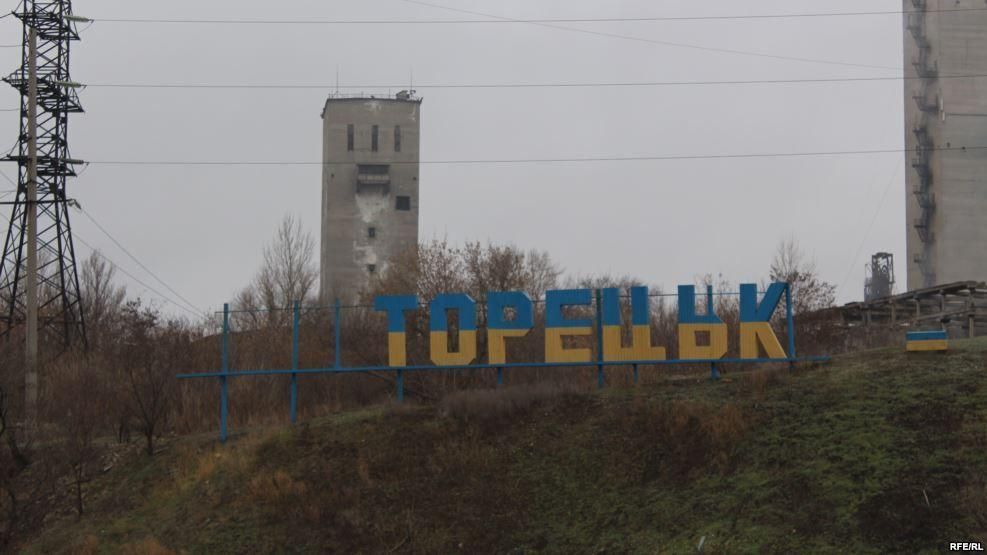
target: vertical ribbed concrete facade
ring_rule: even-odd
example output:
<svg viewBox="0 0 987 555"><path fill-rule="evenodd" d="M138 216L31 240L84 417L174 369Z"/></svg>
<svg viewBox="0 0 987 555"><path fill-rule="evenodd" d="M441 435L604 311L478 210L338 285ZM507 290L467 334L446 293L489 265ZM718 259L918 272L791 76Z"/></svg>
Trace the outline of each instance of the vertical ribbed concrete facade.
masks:
<svg viewBox="0 0 987 555"><path fill-rule="evenodd" d="M987 4L982 0L903 0L904 9L905 129L907 184L907 282L909 290L965 280L987 281L987 149L987 77L987 32Z"/></svg>
<svg viewBox="0 0 987 555"><path fill-rule="evenodd" d="M327 304L338 298L344 303L354 301L375 273L386 271L388 261L396 255L414 248L418 241L419 213L419 171L420 101L404 92L393 98L329 98L323 112L323 175L320 300Z"/></svg>

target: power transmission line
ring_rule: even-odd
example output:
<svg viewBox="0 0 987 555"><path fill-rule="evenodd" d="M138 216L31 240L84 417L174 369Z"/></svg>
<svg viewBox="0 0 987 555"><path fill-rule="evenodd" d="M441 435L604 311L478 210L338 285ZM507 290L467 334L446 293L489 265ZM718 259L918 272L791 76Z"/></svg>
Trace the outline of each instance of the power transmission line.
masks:
<svg viewBox="0 0 987 555"><path fill-rule="evenodd" d="M847 273L841 284L839 289L843 289L851 278L861 252L877 219L885 204L889 192L896 181L901 169L900 164L896 164L895 170L891 178L885 187L884 191L871 220L866 230L862 236L861 241L854 255Z"/></svg>
<svg viewBox="0 0 987 555"><path fill-rule="evenodd" d="M900 11L889 11L821 12L691 16L652 16L630 17L505 19L467 19L359 20L321 20L317 19L295 20L255 19L191 19L185 18L173 19L151 18L92 18L94 22L109 23L154 24L207 24L230 25L451 25L499 24L568 23L610 23L745 20L816 18L872 16L899 16L912 12ZM926 10L922 13L978 12L987 10L987 8L947 8ZM455 11L480 15L476 12L456 9ZM428 7L439 7L434 4Z"/></svg>
<svg viewBox="0 0 987 555"><path fill-rule="evenodd" d="M112 265L116 269L163 300L184 311L196 317L202 317L205 312L198 312L191 310L155 289L129 272L86 241L76 233L73 237L85 246Z"/></svg>
<svg viewBox="0 0 987 555"><path fill-rule="evenodd" d="M663 46L667 46L705 51L792 61L853 67L861 67L873 69L886 69L899 70L902 68L839 61L771 54L734 49L713 47L684 43L673 42L592 30L547 23L532 22L531 25L571 32L580 33ZM432 8L519 23L526 23L524 20L457 8L415 0L399 0L403 2Z"/></svg>
<svg viewBox="0 0 987 555"><path fill-rule="evenodd" d="M415 84L415 89L475 89L582 88L692 86L782 84L903 81L925 79L919 76L876 76L872 77L740 80L682 81L601 82L539 83L453 83ZM94 83L86 86L100 88L146 89L218 89L222 90L239 89L282 89L323 90L336 88L350 90L394 89L408 88L408 84L370 85L298 84L236 84L182 83ZM986 78L987 74L965 74L961 75L942 75L937 79L965 79Z"/></svg>
<svg viewBox="0 0 987 555"><path fill-rule="evenodd" d="M105 235L125 254L135 263L146 272L160 284L179 299L185 303L190 307L195 308L195 305L189 301L168 284L139 260L127 249L111 234L87 211L80 206L79 210Z"/></svg>
<svg viewBox="0 0 987 555"><path fill-rule="evenodd" d="M906 148L888 149L794 152L677 155L588 157L580 158L483 159L403 161L392 161L391 165L410 164L433 165L478 165L519 164L580 163L611 162L657 161L741 159L764 159L889 154L909 152ZM319 166L327 164L341 164L352 163L343 160L322 162L304 161L220 161L198 160L99 160L89 162L94 165L117 166ZM929 149L931 151L951 151L955 152L987 150L987 146L974 146L970 147L952 147Z"/></svg>
<svg viewBox="0 0 987 555"><path fill-rule="evenodd" d="M201 317L206 311L201 312L193 311L160 292L132 274L82 238L78 233L74 233L73 237L85 246L90 249L91 252L95 253L120 272L148 290L159 298L188 313L196 317ZM9 224L9 219L4 215L0 214L0 218L4 220L5 224Z"/></svg>

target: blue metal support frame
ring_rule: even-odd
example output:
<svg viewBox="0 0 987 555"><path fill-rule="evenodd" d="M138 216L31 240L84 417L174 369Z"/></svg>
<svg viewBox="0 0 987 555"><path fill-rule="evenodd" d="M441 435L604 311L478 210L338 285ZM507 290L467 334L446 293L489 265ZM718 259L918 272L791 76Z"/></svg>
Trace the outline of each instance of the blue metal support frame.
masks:
<svg viewBox="0 0 987 555"><path fill-rule="evenodd" d="M504 385L505 371L509 369L562 368L597 368L597 384L599 388L605 387L605 366L632 367L634 383L638 383L640 366L710 365L712 381L720 378L720 366L727 364L751 364L786 363L793 369L798 362L830 362L830 357L797 357L795 349L795 330L791 283L785 289L786 311L786 322L788 334L788 356L784 358L768 358L746 359L732 358L689 360L652 360L606 361L603 350L602 295L600 290L596 290L596 359L583 362L470 364L457 366L411 365L402 367L380 366L347 368L343 366L341 355L341 334L342 322L340 301L336 300L334 307L335 317L334 329L335 341L334 361L332 367L301 369L299 360L301 307L299 301L293 304L292 356L290 369L230 371L230 305L224 303L221 345L221 369L217 372L178 374L178 379L218 379L221 385L220 422L220 440L225 443L228 437L229 395L229 383L232 378L287 375L291 380L291 422L297 421L297 382L300 375L330 374L335 375L380 372L395 372L396 402L404 402L404 381L406 372L470 370L496 370L498 388ZM714 294L708 287L707 308L710 314L714 313Z"/></svg>
<svg viewBox="0 0 987 555"><path fill-rule="evenodd" d="M299 353L300 303L296 300L293 305L292 351L292 370L298 371L299 367ZM291 374L290 399L290 420L293 425L297 422L298 386L298 375L296 371Z"/></svg>
<svg viewBox="0 0 987 555"><path fill-rule="evenodd" d="M220 442L225 443L228 436L227 432L228 410L228 384L229 362L229 315L230 313L229 304L224 304L221 355L221 375L219 376L221 388L220 429Z"/></svg>
<svg viewBox="0 0 987 555"><path fill-rule="evenodd" d="M341 368L341 305L338 297L335 301L334 310L334 368Z"/></svg>
<svg viewBox="0 0 987 555"><path fill-rule="evenodd" d="M786 284L785 292L786 304L786 314L788 341L788 355L790 359L796 359L795 335L792 287L790 282ZM790 365L790 370L794 370L795 366L793 361Z"/></svg>
<svg viewBox="0 0 987 555"><path fill-rule="evenodd" d="M595 293L596 311L596 350L598 366L597 381L599 390L605 387L604 359L603 336L603 316L601 290L597 289Z"/></svg>
<svg viewBox="0 0 987 555"><path fill-rule="evenodd" d="M289 375L296 373L300 375L325 374L353 374L373 372L406 372L496 369L500 367L507 369L598 367L599 363L595 361L585 362L540 363L511 363L494 365L488 364L448 366L415 366L397 367L385 366L342 368L326 368L270 370L255 370L231 371L225 374L221 372L188 373L176 375L177 379L213 378L225 376L238 377ZM742 359L736 358L677 360L607 361L606 366L632 366L636 364L643 366L700 366L715 363L719 365L728 364L749 364L794 363L804 362L813 363L830 362L832 357L824 356L815 357Z"/></svg>
<svg viewBox="0 0 987 555"><path fill-rule="evenodd" d="M559 363L514 363L499 365L482 364L478 365L448 366L413 366L401 367L379 366L375 367L262 370L228 371L185 374L178 374L177 379L190 379L219 378L223 384L221 417L221 440L225 442L227 435L227 397L226 382L228 378L287 375L346 374L355 374L373 372L395 372L397 402L404 402L404 376L406 372L495 369L599 367L600 363L595 361L577 363L573 362ZM753 364L782 363L794 364L800 362L821 363L830 361L831 357L801 357L803 358L759 359L674 360L608 361L607 366L651 366Z"/></svg>

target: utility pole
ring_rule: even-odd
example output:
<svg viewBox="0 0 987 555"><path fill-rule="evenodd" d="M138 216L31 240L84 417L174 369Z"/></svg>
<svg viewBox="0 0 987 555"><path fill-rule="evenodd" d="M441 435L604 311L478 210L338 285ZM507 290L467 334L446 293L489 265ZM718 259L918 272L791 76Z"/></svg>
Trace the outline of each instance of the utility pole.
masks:
<svg viewBox="0 0 987 555"><path fill-rule="evenodd" d="M28 71L28 173L26 199L26 248L27 252L25 289L26 301L25 407L25 423L30 430L36 427L38 415L38 277L37 240L38 161L37 150L37 108L38 86L37 63L37 29L32 25L28 32L29 48Z"/></svg>
<svg viewBox="0 0 987 555"><path fill-rule="evenodd" d="M77 175L73 167L82 162L72 158L68 146L68 124L70 114L83 112L77 92L83 85L72 81L69 69L71 43L80 40L76 24L87 19L73 15L71 0L22 0L20 11L12 14L23 23L21 63L15 71L2 79L20 93L21 109L17 151L1 159L18 164L18 191L12 206L8 230L0 252L0 340L25 327L24 346L23 414L19 418L27 429L37 426L39 413L39 369L42 360L54 357L76 346L86 347L84 318L68 208L70 201L66 194L66 180Z"/></svg>

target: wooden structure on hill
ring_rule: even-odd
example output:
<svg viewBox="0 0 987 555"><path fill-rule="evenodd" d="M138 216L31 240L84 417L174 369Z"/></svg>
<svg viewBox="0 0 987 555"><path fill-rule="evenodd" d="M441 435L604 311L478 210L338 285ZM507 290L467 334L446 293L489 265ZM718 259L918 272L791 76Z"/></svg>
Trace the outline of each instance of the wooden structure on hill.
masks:
<svg viewBox="0 0 987 555"><path fill-rule="evenodd" d="M841 308L844 321L851 326L895 326L917 329L946 329L951 337L974 337L987 334L987 284L982 282L966 281L934 286L865 302L850 303Z"/></svg>

